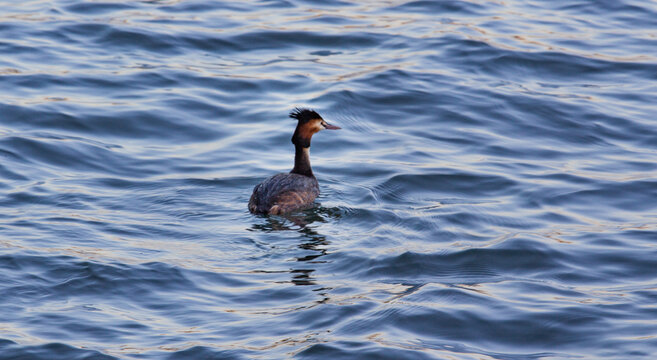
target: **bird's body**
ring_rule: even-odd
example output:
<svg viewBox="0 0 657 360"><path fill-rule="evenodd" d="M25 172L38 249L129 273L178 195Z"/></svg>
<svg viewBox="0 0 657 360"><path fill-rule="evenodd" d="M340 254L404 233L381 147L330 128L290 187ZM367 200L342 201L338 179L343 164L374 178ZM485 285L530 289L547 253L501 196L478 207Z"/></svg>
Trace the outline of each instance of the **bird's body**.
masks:
<svg viewBox="0 0 657 360"><path fill-rule="evenodd" d="M324 129L339 129L339 127L327 124L315 111L304 109L297 109L289 115L299 121L292 140L295 146L295 165L290 173L284 173L273 175L254 187L248 206L250 212L260 214L283 214L310 207L319 193L319 184L312 171L309 158L310 141L313 134Z"/></svg>
<svg viewBox="0 0 657 360"><path fill-rule="evenodd" d="M253 213L266 213L275 215L295 211L311 205L319 194L319 185L317 180L314 176L310 177L293 173L280 173L268 178L255 187L249 203L249 210Z"/></svg>

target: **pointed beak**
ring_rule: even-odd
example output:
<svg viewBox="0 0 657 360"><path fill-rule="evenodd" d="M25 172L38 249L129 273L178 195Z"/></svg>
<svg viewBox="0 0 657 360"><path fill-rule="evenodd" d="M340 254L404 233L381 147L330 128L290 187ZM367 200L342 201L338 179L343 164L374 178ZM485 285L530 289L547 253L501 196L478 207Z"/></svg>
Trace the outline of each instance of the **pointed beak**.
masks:
<svg viewBox="0 0 657 360"><path fill-rule="evenodd" d="M326 123L325 126L324 124L325 129L334 130L342 129L340 127Z"/></svg>

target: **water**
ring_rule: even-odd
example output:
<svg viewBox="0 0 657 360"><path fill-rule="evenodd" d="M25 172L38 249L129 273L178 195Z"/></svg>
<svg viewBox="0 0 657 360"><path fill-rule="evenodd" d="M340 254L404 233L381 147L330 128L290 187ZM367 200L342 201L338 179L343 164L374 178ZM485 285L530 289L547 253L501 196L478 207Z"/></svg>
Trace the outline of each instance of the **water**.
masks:
<svg viewBox="0 0 657 360"><path fill-rule="evenodd" d="M0 358L5 359L594 359L654 359L657 346L657 3L653 1L347 1L53 1L2 1L0 23ZM285 116L295 106L310 106L343 130L316 134L310 157L322 191L314 208L285 218L249 215L246 206L253 187L266 177L292 168L294 121Z"/></svg>

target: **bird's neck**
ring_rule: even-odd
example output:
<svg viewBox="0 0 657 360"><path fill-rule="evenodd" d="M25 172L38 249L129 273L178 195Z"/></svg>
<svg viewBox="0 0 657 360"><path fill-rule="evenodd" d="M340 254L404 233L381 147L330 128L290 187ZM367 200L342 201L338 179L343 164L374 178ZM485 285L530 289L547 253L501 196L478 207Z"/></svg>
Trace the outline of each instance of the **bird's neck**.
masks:
<svg viewBox="0 0 657 360"><path fill-rule="evenodd" d="M309 151L310 147L304 147L295 143L295 160L294 167L291 171L291 173L299 174L310 177L314 177L311 167L309 155Z"/></svg>

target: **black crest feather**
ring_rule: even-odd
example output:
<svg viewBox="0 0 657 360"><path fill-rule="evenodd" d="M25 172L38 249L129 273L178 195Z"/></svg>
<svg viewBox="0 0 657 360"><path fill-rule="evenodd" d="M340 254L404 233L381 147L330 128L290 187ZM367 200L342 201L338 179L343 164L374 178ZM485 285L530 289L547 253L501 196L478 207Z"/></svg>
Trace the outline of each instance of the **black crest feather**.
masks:
<svg viewBox="0 0 657 360"><path fill-rule="evenodd" d="M318 113L311 109L303 108L295 108L291 113L290 111L289 117L295 119L299 120L301 122L306 122L312 119L321 119L321 117Z"/></svg>

